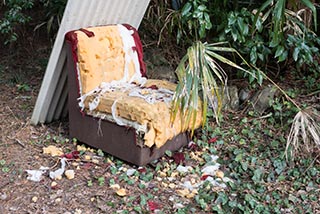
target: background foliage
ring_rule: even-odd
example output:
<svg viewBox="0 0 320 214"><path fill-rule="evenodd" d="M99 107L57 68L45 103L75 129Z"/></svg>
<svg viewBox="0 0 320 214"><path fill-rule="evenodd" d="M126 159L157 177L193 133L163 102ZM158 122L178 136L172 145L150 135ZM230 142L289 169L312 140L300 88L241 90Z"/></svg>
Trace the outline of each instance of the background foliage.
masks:
<svg viewBox="0 0 320 214"><path fill-rule="evenodd" d="M57 30L60 23L67 0L41 0L37 1L31 0L5 0L0 3L1 8L0 11L0 31L1 37L0 42L7 45L17 42L18 38L23 36L24 32L28 30L37 30L42 29L42 26L46 26L47 32L50 36L54 36ZM35 10L38 13L34 13Z"/></svg>

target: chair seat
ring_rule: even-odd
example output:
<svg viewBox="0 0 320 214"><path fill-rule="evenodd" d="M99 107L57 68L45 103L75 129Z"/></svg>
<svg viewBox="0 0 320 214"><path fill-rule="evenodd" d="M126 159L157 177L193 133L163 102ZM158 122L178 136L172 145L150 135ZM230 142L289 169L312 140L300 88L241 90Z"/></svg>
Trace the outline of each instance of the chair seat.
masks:
<svg viewBox="0 0 320 214"><path fill-rule="evenodd" d="M150 147L154 145L159 148L165 144L169 140L180 133L185 131L191 129L191 124L181 127L181 121L179 116L171 123L171 103L176 85L173 83L163 80L158 80L148 79L143 86L138 85L134 83L130 84L116 82L100 84L102 85L84 98L84 109L87 114L116 122L119 125L133 127L142 133L145 146ZM201 125L201 111L198 112L196 123L196 128Z"/></svg>

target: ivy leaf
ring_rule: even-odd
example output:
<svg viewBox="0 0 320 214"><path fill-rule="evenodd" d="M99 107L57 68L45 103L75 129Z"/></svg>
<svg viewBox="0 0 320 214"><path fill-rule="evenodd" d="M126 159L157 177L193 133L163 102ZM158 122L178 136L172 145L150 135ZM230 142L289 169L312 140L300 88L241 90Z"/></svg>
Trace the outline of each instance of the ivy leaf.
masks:
<svg viewBox="0 0 320 214"><path fill-rule="evenodd" d="M255 182L253 183L257 183L261 182L263 175L263 170L262 172L261 168L257 168L254 172L254 174L252 178L252 180Z"/></svg>

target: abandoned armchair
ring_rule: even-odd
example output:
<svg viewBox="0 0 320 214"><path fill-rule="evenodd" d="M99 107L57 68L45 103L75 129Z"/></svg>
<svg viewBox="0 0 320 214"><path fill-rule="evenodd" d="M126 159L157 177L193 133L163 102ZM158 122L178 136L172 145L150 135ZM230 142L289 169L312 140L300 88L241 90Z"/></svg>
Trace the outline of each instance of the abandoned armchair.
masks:
<svg viewBox="0 0 320 214"><path fill-rule="evenodd" d="M171 103L176 86L175 84L164 80L147 79L146 67L143 61L143 54L142 45L138 33L132 26L125 24L94 27L68 32L65 37L68 47L68 76L69 96L68 101L70 137L75 138L84 143L104 151L119 158L140 166L160 157L168 150L174 151L188 143L188 132L191 128L190 124L182 125L179 115L171 122ZM202 120L202 111L198 110L196 122L196 127L200 127Z"/></svg>

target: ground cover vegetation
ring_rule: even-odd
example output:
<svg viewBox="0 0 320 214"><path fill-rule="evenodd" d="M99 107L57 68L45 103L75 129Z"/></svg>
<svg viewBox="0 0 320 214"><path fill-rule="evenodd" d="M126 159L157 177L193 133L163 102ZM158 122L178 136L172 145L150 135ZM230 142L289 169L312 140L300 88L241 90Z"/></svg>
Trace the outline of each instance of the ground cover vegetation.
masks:
<svg viewBox="0 0 320 214"><path fill-rule="evenodd" d="M315 116L320 109L319 102L320 83L319 78L319 23L316 11L320 6L309 0L293 1L231 1L185 0L165 1L152 0L141 26L141 37L146 40L144 44L147 48L151 46L165 51L169 63L178 68L176 72L180 83L176 92L181 93L185 85L191 97L176 97L178 105L186 108L196 101L199 94L204 100L207 118L201 130L196 130L188 147L174 153L167 152L166 156L144 167L136 167L121 161L98 150L87 148L75 139L68 140L66 122L34 127L28 124L50 48L41 48L36 55L15 65L12 61L17 57L12 50L0 62L1 91L5 92L0 101L1 130L0 177L0 209L1 213L45 212L69 213L320 213L319 117ZM13 47L18 49L26 45L25 35L45 36L49 45L57 29L66 1L42 1L9 0L1 2L0 30L2 47ZM245 106L238 111L223 110L219 90L231 82L247 82L246 86L253 91L271 82L284 91L270 103L270 107L262 115ZM43 165L58 167L61 158L42 153L50 145L58 147L67 161L67 168L76 170L75 178L53 181L46 175L39 184L26 180L25 170ZM192 120L192 112L185 117ZM211 94L215 94L217 98L213 100Z"/></svg>

